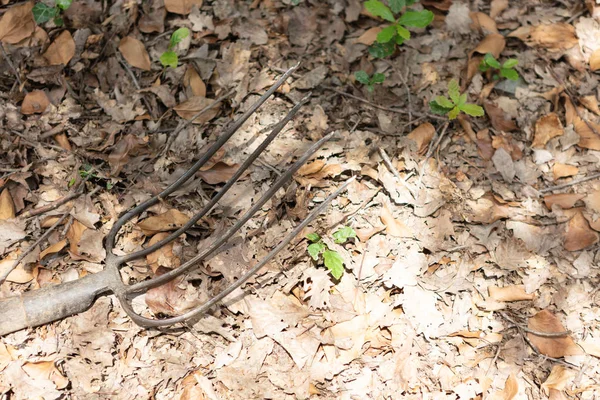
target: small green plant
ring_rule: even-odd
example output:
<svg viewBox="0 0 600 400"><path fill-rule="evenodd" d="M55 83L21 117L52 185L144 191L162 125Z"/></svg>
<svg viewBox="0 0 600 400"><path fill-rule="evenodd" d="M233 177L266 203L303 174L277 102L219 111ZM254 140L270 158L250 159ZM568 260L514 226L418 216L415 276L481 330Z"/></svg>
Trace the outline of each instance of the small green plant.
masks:
<svg viewBox="0 0 600 400"><path fill-rule="evenodd" d="M305 236L312 243L308 246L307 250L309 254L315 261L319 261L320 255L322 255L324 265L330 272L333 277L339 280L343 274L344 270L343 263L344 263L343 259L339 253L329 248L317 233L311 233ZM347 243L348 239L356 237L356 232L350 227L346 227L339 228L332 236L335 243L340 244Z"/></svg>
<svg viewBox="0 0 600 400"><path fill-rule="evenodd" d="M67 10L71 6L72 0L56 0L53 6L48 6L47 4L40 2L35 5L32 10L35 22L38 24L43 24L53 19L55 26L62 26L64 22L59 12Z"/></svg>
<svg viewBox="0 0 600 400"><path fill-rule="evenodd" d="M179 43L190 34L189 28L182 27L173 32L169 43L168 50L160 56L160 61L163 66L166 67L176 68L178 64L178 57L177 53L173 50L178 43Z"/></svg>
<svg viewBox="0 0 600 400"><path fill-rule="evenodd" d="M519 79L519 74L514 68L518 63L518 59L508 59L502 64L497 60L495 58L491 53L487 53L482 60L479 66L479 70L483 72L487 72L488 70L499 71L493 74L493 79L496 80L500 79L502 77L515 81Z"/></svg>
<svg viewBox="0 0 600 400"><path fill-rule="evenodd" d="M357 81L367 86L368 93L372 93L374 90L374 85L383 83L385 80L385 75L381 73L376 73L371 76L368 75L365 71L361 70L362 71L356 71L354 75Z"/></svg>
<svg viewBox="0 0 600 400"><path fill-rule="evenodd" d="M448 85L448 98L444 96L437 96L434 100L429 103L430 108L433 113L441 115L447 115L450 120L455 119L461 111L469 115L476 117L482 116L485 114L483 109L481 106L467 102L467 93L460 94L459 83L453 78Z"/></svg>
<svg viewBox="0 0 600 400"><path fill-rule="evenodd" d="M392 55L397 45L400 45L411 37L408 27L421 28L427 27L432 21L434 17L433 13L428 10L417 11L411 10L407 10L397 18L395 15L399 14L405 7L413 5L417 0L388 0L389 7L379 0L367 0L364 5L367 11L373 15L381 18L392 24L382 29L377 36L376 43L369 48L369 53L376 58L382 58Z"/></svg>

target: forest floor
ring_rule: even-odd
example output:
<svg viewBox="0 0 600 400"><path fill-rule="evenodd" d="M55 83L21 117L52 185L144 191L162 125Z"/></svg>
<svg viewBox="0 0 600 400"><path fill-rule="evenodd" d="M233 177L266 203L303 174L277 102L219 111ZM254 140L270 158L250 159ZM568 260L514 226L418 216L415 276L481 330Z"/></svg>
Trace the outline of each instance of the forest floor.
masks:
<svg viewBox="0 0 600 400"><path fill-rule="evenodd" d="M219 190L274 124L311 91L310 100L212 212L173 243L120 269L124 282L141 281L176 268L220 236L313 143L331 131L337 134L257 213L224 250L182 278L133 299L133 308L148 318L178 315L209 299L257 263L320 202L352 176L357 178L310 226L244 286L197 321L167 329L145 329L134 324L113 295L100 297L87 312L0 337L0 399L484 399L591 399L600 397L600 120L598 70L600 66L600 10L593 2L480 0L469 2L425 0L410 7L431 10L436 17L426 29L411 29L411 38L382 60L368 54L384 22L365 11L360 0L184 0L108 3L75 0L57 21L35 23L30 2L0 5L0 256L0 274L11 272L0 288L0 299L102 271L107 254L102 242L120 214L158 193L186 170L236 116L240 115L289 68L300 62L300 67L188 184L131 221L120 231L114 253L127 254L156 242L189 219ZM485 116L460 115L457 119L431 113L428 102L446 93L453 78L469 101L485 108ZM344 266L340 279L307 253L309 233L315 233ZM477 68L488 52L501 62L516 58L517 80L498 78ZM386 76L370 89L356 80L357 71ZM225 99L190 125L183 122L222 95ZM161 66L160 56L169 49L179 55L174 68ZM357 236L336 244L334 233L350 226ZM184 26L192 33L169 46L172 32ZM26 257L10 272L19 255Z"/></svg>

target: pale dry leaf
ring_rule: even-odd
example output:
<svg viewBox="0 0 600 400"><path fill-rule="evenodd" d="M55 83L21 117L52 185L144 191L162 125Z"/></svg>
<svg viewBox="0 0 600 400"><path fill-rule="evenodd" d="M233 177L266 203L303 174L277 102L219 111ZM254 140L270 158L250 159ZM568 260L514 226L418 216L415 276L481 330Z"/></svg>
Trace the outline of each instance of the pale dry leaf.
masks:
<svg viewBox="0 0 600 400"><path fill-rule="evenodd" d="M510 286L503 287L493 286L489 286L488 291L491 298L496 301L508 302L513 301L532 300L535 298L535 294L531 293L531 294L526 293L523 285L514 285Z"/></svg>
<svg viewBox="0 0 600 400"><path fill-rule="evenodd" d="M156 95L166 107L173 108L176 104L176 100L172 93L170 88L166 85L156 85L158 86L153 86L139 90L140 93L150 92Z"/></svg>
<svg viewBox="0 0 600 400"><path fill-rule="evenodd" d="M594 244L599 241L599 236L597 232L591 229L587 220L580 211L577 211L575 215L569 221L564 236L564 248L569 251L576 251L581 250Z"/></svg>
<svg viewBox="0 0 600 400"><path fill-rule="evenodd" d="M576 372L561 365L554 365L550 374L546 380L541 386L547 396L551 389L561 391L566 389L569 382L571 382L576 375Z"/></svg>
<svg viewBox="0 0 600 400"><path fill-rule="evenodd" d="M600 214L600 190L595 190L590 193L586 196L585 196L583 200L586 205L586 207L596 213Z"/></svg>
<svg viewBox="0 0 600 400"><path fill-rule="evenodd" d="M21 221L18 219L10 219L8 220L0 220L0 254L4 254L9 246L21 240L26 236L25 230L25 221Z"/></svg>
<svg viewBox="0 0 600 400"><path fill-rule="evenodd" d="M148 217L136 225L138 226L146 236L154 235L159 232L169 231L178 229L189 221L189 217L183 213L175 209L170 210L157 216Z"/></svg>
<svg viewBox="0 0 600 400"><path fill-rule="evenodd" d="M510 374L508 378L506 379L504 387L501 391L495 392L490 396L490 400L512 400L517 396L519 391L519 387L517 379L514 374Z"/></svg>
<svg viewBox="0 0 600 400"><path fill-rule="evenodd" d="M66 236L69 241L70 249L69 249L72 254L78 254L78 246L81 240L81 238L85 230L88 229L87 227L77 220L75 219L71 225L70 225L68 230Z"/></svg>
<svg viewBox="0 0 600 400"><path fill-rule="evenodd" d="M569 335L553 338L538 336L530 332L526 334L530 341L537 349L541 354L556 358L573 355L579 355L583 353L582 349L578 346ZM558 318L548 310L542 310L529 319L527 327L531 330L543 333L554 333L565 332L566 330Z"/></svg>
<svg viewBox="0 0 600 400"><path fill-rule="evenodd" d="M65 30L53 41L43 55L50 65L67 65L75 54L76 45L71 34L68 30Z"/></svg>
<svg viewBox="0 0 600 400"><path fill-rule="evenodd" d="M8 189L4 188L0 195L0 220L4 220L11 219L15 217L15 206L11 195Z"/></svg>
<svg viewBox="0 0 600 400"><path fill-rule="evenodd" d="M378 33L382 31L382 27L378 26L366 30L361 36L354 40L355 43L363 44L369 46L373 44L376 41Z"/></svg>
<svg viewBox="0 0 600 400"><path fill-rule="evenodd" d="M50 101L45 91L39 90L35 90L26 94L26 95L21 106L21 113L27 115L36 114L40 114L44 112L50 103Z"/></svg>
<svg viewBox="0 0 600 400"><path fill-rule="evenodd" d="M37 25L34 20L32 10L35 2L26 2L11 7L6 11L0 20L0 42L11 44L15 44L33 35Z"/></svg>
<svg viewBox="0 0 600 400"><path fill-rule="evenodd" d="M484 54L491 53L497 60L505 47L505 37L497 33L493 33L486 36L477 46L471 53L471 57L475 53Z"/></svg>
<svg viewBox="0 0 600 400"><path fill-rule="evenodd" d="M505 182L510 183L512 182L516 174L516 170L511 156L504 148L500 148L495 151L492 160L496 169L502 176Z"/></svg>
<svg viewBox="0 0 600 400"><path fill-rule="evenodd" d="M598 104L598 101L595 95L591 95L587 96L583 96L579 98L580 103L589 110L596 114L596 115L600 115L600 108Z"/></svg>
<svg viewBox="0 0 600 400"><path fill-rule="evenodd" d="M435 128L430 122L426 122L420 125L407 135L407 138L413 141L417 144L417 148L418 154L422 155L426 154L430 143L435 133Z"/></svg>
<svg viewBox="0 0 600 400"><path fill-rule="evenodd" d="M16 268L12 269L8 276L6 278L7 281L15 283L23 284L32 281L34 277L31 271L23 268L23 263L20 263ZM4 273L12 268L17 256L14 252L0 262L0 273Z"/></svg>
<svg viewBox="0 0 600 400"><path fill-rule="evenodd" d="M574 207L577 202L585 197L585 194L569 193L561 193L559 194L552 194L544 196L544 202L547 208L551 210L553 205L557 204L563 209L569 209Z"/></svg>
<svg viewBox="0 0 600 400"><path fill-rule="evenodd" d="M600 69L600 48L594 51L591 55L589 61L589 65L591 70L595 72L596 71Z"/></svg>
<svg viewBox="0 0 600 400"><path fill-rule="evenodd" d="M472 12L469 14L472 21L473 21L471 25L471 29L481 31L485 34L489 34L491 33L498 34L498 30L495 21L486 14L481 12Z"/></svg>
<svg viewBox="0 0 600 400"><path fill-rule="evenodd" d="M164 0L165 9L169 12L182 15L187 15L192 11L192 7L196 6L201 9L204 0Z"/></svg>
<svg viewBox="0 0 600 400"><path fill-rule="evenodd" d="M151 68L151 62L147 51L143 43L139 40L130 36L122 38L118 47L120 52L128 63L132 66L149 72Z"/></svg>
<svg viewBox="0 0 600 400"><path fill-rule="evenodd" d="M510 132L519 128L511 117L500 107L486 100L483 104L486 114L490 119L491 123L495 130L506 132Z"/></svg>
<svg viewBox="0 0 600 400"><path fill-rule="evenodd" d="M39 254L39 259L41 260L46 256L52 254L58 253L59 252L64 248L65 248L67 244L67 239L63 239L49 246L45 249Z"/></svg>
<svg viewBox="0 0 600 400"><path fill-rule="evenodd" d="M183 79L183 85L190 89L194 96L206 97L206 86L199 75L196 70L192 65L188 65L185 73Z"/></svg>
<svg viewBox="0 0 600 400"><path fill-rule="evenodd" d="M200 96L195 96L179 104L173 108L180 117L189 120L201 110L215 103L215 100L210 99ZM208 122L217 116L220 110L220 103L197 117L193 122L195 124L202 124Z"/></svg>
<svg viewBox="0 0 600 400"><path fill-rule="evenodd" d="M555 137L560 136L564 134L564 129L562 124L557 114L553 113L550 113L542 117L537 120L535 126L535 132L534 139L532 143L532 147L537 148L543 148L549 140Z"/></svg>
<svg viewBox="0 0 600 400"><path fill-rule="evenodd" d="M25 363L22 367L25 372L32 378L35 380L49 380L53 382L57 389L64 389L69 383L68 378L64 377L58 369L53 361L41 361L37 362L29 362Z"/></svg>
<svg viewBox="0 0 600 400"><path fill-rule="evenodd" d="M215 164L208 170L201 170L196 173L203 181L209 184L213 185L227 182L235 173L239 169L239 164L229 165L223 162L219 162Z"/></svg>
<svg viewBox="0 0 600 400"><path fill-rule="evenodd" d="M147 255L146 260L151 269L155 274L159 267L172 268L177 268L180 264L180 259L174 252L174 248L175 242L168 243L157 250ZM148 247L149 247L171 235L167 232L160 232L153 236L148 243Z"/></svg>
<svg viewBox="0 0 600 400"><path fill-rule="evenodd" d="M504 10L508 8L509 2L508 0L493 0L491 1L490 10L490 17L494 19L500 15Z"/></svg>
<svg viewBox="0 0 600 400"><path fill-rule="evenodd" d="M553 177L555 181L561 178L577 175L578 171L579 173L579 168L575 166L557 163L556 162L553 166L552 173L553 171Z"/></svg>
<svg viewBox="0 0 600 400"><path fill-rule="evenodd" d="M380 217L381 220L386 227L386 233L392 236L397 237L405 237L412 238L414 235L412 230L402 222L394 217L388 207L384 206L381 210Z"/></svg>
<svg viewBox="0 0 600 400"><path fill-rule="evenodd" d="M303 287L305 292L303 300L308 300L309 307L313 309L323 309L329 306L330 302L330 289L334 286L329 273L325 268L318 268L316 269L307 269L303 275L304 285Z"/></svg>

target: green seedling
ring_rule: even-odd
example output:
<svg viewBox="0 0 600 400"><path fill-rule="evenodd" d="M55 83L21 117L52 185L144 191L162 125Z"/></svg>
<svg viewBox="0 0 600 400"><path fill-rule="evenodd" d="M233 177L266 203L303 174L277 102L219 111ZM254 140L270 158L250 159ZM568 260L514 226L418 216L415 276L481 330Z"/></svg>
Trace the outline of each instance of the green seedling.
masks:
<svg viewBox="0 0 600 400"><path fill-rule="evenodd" d="M361 70L362 71L356 71L354 75L357 81L367 86L368 93L372 93L374 90L374 85L383 83L385 79L385 75L381 73L376 73L371 76L368 75L365 71Z"/></svg>
<svg viewBox="0 0 600 400"><path fill-rule="evenodd" d="M39 25L39 24L43 24L51 20L52 20L56 26L61 26L65 23L60 15L61 11L65 11L71 6L72 0L56 0L53 6L48 6L47 4L40 2L35 5L32 10L35 22Z"/></svg>
<svg viewBox="0 0 600 400"><path fill-rule="evenodd" d="M461 111L471 116L477 117L485 115L483 108L481 106L467 102L467 94L465 93L461 94L458 83L454 78L448 83L448 94L449 98L444 96L437 96L434 100L429 103L430 108L433 113L441 115L447 115L450 120L454 119L459 115Z"/></svg>
<svg viewBox="0 0 600 400"><path fill-rule="evenodd" d="M182 27L173 32L169 43L168 50L160 56L160 61L163 66L166 67L176 68L178 64L178 57L177 53L173 50L176 46L179 43L190 34L189 28Z"/></svg>
<svg viewBox="0 0 600 400"><path fill-rule="evenodd" d="M493 79L496 80L500 79L500 77L515 81L519 79L519 74L514 68L518 63L518 59L508 59L502 64L497 60L495 58L491 53L487 53L482 60L479 66L479 71L486 72L490 70L498 72L493 74Z"/></svg>
<svg viewBox="0 0 600 400"><path fill-rule="evenodd" d="M338 252L329 249L320 236L316 233L311 233L305 236L311 242L308 247L307 250L309 254L314 260L318 262L321 255L325 266L334 278L339 280L343 274L344 270L343 266L344 262L342 257ZM350 227L346 227L339 228L332 236L335 243L340 244L347 243L348 239L356 237L356 232Z"/></svg>
<svg viewBox="0 0 600 400"><path fill-rule="evenodd" d="M417 11L411 10L407 10L397 18L397 15L407 6L412 6L417 0L388 0L389 7L379 0L367 0L364 5L367 11L373 15L392 23L382 29L377 36L376 41L369 49L369 53L376 58L383 58L389 56L394 52L397 45L401 45L404 41L410 39L411 35L407 28L425 28L431 23L434 17L433 13L428 10Z"/></svg>

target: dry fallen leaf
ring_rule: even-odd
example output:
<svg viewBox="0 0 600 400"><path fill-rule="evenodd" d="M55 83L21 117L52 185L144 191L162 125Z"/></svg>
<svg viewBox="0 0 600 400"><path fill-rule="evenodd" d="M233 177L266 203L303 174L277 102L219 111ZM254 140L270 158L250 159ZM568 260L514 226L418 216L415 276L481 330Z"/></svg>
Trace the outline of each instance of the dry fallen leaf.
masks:
<svg viewBox="0 0 600 400"><path fill-rule="evenodd" d="M597 242L599 238L598 233L591 229L587 220L580 211L577 211L573 217L569 221L564 235L565 239L564 244L565 249L569 251L576 251L581 250Z"/></svg>
<svg viewBox="0 0 600 400"><path fill-rule="evenodd" d="M564 336L553 338L539 336L532 333L527 333L528 338L541 354L556 358L572 355L578 355L583 353L582 349L577 346L573 340L568 334ZM557 333L567 331L557 317L548 310L542 310L529 319L527 327L531 330L542 333Z"/></svg>
<svg viewBox="0 0 600 400"><path fill-rule="evenodd" d="M414 141L417 144L418 154L423 155L427 152L429 144L431 141L435 133L435 128L430 122L426 122L420 125L407 135L407 138Z"/></svg>
<svg viewBox="0 0 600 400"><path fill-rule="evenodd" d="M509 1L507 0L493 0L491 1L490 10L490 17L494 19L500 15L507 7L508 9Z"/></svg>
<svg viewBox="0 0 600 400"><path fill-rule="evenodd" d="M381 221L385 224L386 228L386 233L392 236L397 237L413 237L413 233L412 230L399 220L395 219L387 206L383 206L381 210L380 217Z"/></svg>
<svg viewBox="0 0 600 400"><path fill-rule="evenodd" d="M48 247L39 254L39 260L41 260L46 256L50 254L54 254L60 252L65 246L66 248L67 240L63 239L59 241Z"/></svg>
<svg viewBox="0 0 600 400"><path fill-rule="evenodd" d="M353 42L357 43L362 44L369 46L373 44L376 40L377 36L382 29L383 28L378 26L369 29L366 31L359 37Z"/></svg>
<svg viewBox="0 0 600 400"><path fill-rule="evenodd" d="M206 97L206 86L199 75L196 70L192 65L188 65L186 72L183 79L183 85L189 88L194 96Z"/></svg>
<svg viewBox="0 0 600 400"><path fill-rule="evenodd" d="M554 24L545 24L536 26L531 29L529 33L530 41L533 45L542 47L550 51L562 51L567 50L579 44L579 42L575 34L575 29L572 25L564 23L556 23Z"/></svg>
<svg viewBox="0 0 600 400"><path fill-rule="evenodd" d="M75 54L75 43L69 31L65 30L53 41L43 55L50 65L67 65Z"/></svg>
<svg viewBox="0 0 600 400"><path fill-rule="evenodd" d="M198 6L196 7L201 8L204 0L164 0L165 9L169 12L182 15L186 15L190 13L193 6Z"/></svg>
<svg viewBox="0 0 600 400"><path fill-rule="evenodd" d="M564 390L569 382L576 376L576 372L561 365L554 365L550 374L546 380L541 386L545 393L549 395L550 390L554 389L560 391Z"/></svg>
<svg viewBox="0 0 600 400"><path fill-rule="evenodd" d="M198 176L205 182L212 185L227 182L235 173L239 169L239 164L229 165L223 162L216 162L211 168L207 170L201 169L196 175Z"/></svg>
<svg viewBox="0 0 600 400"><path fill-rule="evenodd" d="M149 71L151 68L151 63L150 58L146 49L143 43L139 40L130 36L128 36L120 40L119 46L119 50L127 62L134 67L139 68L143 70Z"/></svg>
<svg viewBox="0 0 600 400"><path fill-rule="evenodd" d="M584 194L570 193L563 193L559 194L553 194L544 196L544 202L547 208L552 209L553 204L557 204L563 209L569 209L575 206L576 202L584 198L585 196Z"/></svg>
<svg viewBox="0 0 600 400"><path fill-rule="evenodd" d="M505 37L497 33L493 33L486 36L477 46L471 53L471 57L475 53L484 54L491 53L497 60L505 47Z"/></svg>
<svg viewBox="0 0 600 400"><path fill-rule="evenodd" d="M181 103L173 108L180 117L189 120L201 110L213 104L216 101L200 96L195 96ZM219 114L220 104L219 104L196 118L193 122L195 124L202 124L208 122Z"/></svg>
<svg viewBox="0 0 600 400"><path fill-rule="evenodd" d="M579 171L578 167L570 165L555 163L553 167L553 177L555 181L561 178L577 175L578 171Z"/></svg>
<svg viewBox="0 0 600 400"><path fill-rule="evenodd" d="M44 91L40 90L35 90L26 94L21 107L21 113L27 115L38 113L43 113L46 109L50 103L50 101L47 95Z"/></svg>
<svg viewBox="0 0 600 400"><path fill-rule="evenodd" d="M591 55L589 61L590 69L593 71L597 71L600 67L600 49L596 49Z"/></svg>
<svg viewBox="0 0 600 400"><path fill-rule="evenodd" d="M505 113L503 109L490 102L485 101L483 104L487 116L489 116L491 124L496 130L500 131L509 132L518 129L517 125L515 123L509 115Z"/></svg>
<svg viewBox="0 0 600 400"><path fill-rule="evenodd" d="M41 361L37 362L27 362L21 367L29 376L35 380L49 380L53 382L57 389L64 389L69 384L69 380L64 376L60 372L53 361ZM40 384L44 384L41 381Z"/></svg>
<svg viewBox="0 0 600 400"><path fill-rule="evenodd" d="M138 226L146 236L154 235L159 232L171 231L179 228L189 221L189 217L176 209L171 209L165 213L147 218L141 222L137 224Z"/></svg>
<svg viewBox="0 0 600 400"><path fill-rule="evenodd" d="M537 148L544 148L547 142L551 139L555 137L560 136L564 134L564 129L560 120L558 116L554 113L550 113L538 119L535 125L535 132L534 139L532 143L532 147Z"/></svg>
<svg viewBox="0 0 600 400"><path fill-rule="evenodd" d="M0 20L0 40L2 43L15 44L29 37L34 33L36 26L33 16L32 9L34 5L34 2L25 2L25 3L11 7L4 14Z"/></svg>
<svg viewBox="0 0 600 400"><path fill-rule="evenodd" d="M8 189L4 188L0 195L0 220L4 220L16 217L15 216L15 208L13 200L11 195Z"/></svg>
<svg viewBox="0 0 600 400"><path fill-rule="evenodd" d="M487 399L494 400L510 400L514 399L517 395L519 391L519 386L515 375L511 374L507 379L505 383L504 387L501 391L495 392Z"/></svg>
<svg viewBox="0 0 600 400"><path fill-rule="evenodd" d="M180 259L174 252L174 244L176 243L172 241L159 249L147 255L146 261L155 274L159 267L172 268L177 268L180 264ZM171 233L165 232L160 232L153 236L148 243L148 247L166 238Z"/></svg>
<svg viewBox="0 0 600 400"><path fill-rule="evenodd" d="M492 286L488 287L488 291L491 298L496 301L508 302L511 301L532 300L535 298L535 294L531 293L532 294L526 293L525 289L523 285L514 285L510 286L502 287Z"/></svg>
<svg viewBox="0 0 600 400"><path fill-rule="evenodd" d="M498 30L495 21L486 14L481 12L470 12L470 17L473 22L470 27L474 30L480 30L486 34L493 33L498 34Z"/></svg>
<svg viewBox="0 0 600 400"><path fill-rule="evenodd" d="M597 124L589 120L584 120L579 117L577 110L568 97L564 95L563 96L565 103L565 118L567 124L573 124L575 131L580 137L578 144L579 147L595 150L600 150L600 124Z"/></svg>

